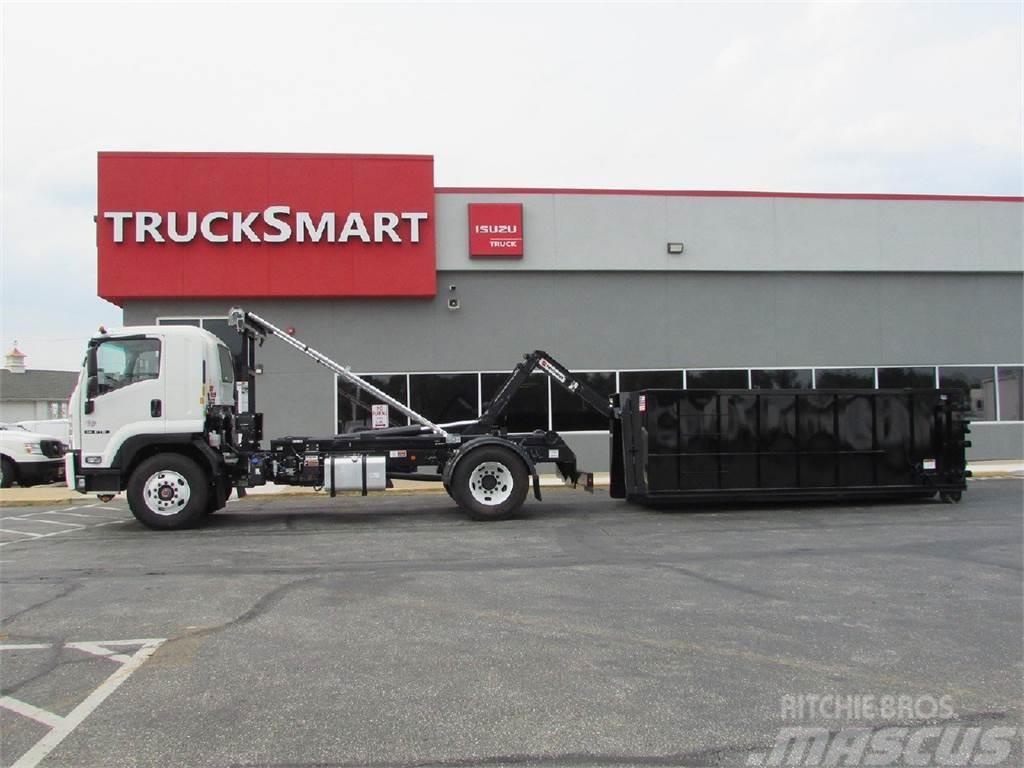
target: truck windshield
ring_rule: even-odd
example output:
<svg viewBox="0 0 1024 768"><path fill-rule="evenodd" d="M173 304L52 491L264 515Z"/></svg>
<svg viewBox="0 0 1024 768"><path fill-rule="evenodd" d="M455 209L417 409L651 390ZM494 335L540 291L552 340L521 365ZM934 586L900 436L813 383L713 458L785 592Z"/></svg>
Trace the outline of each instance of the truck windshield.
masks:
<svg viewBox="0 0 1024 768"><path fill-rule="evenodd" d="M221 372L221 383L234 383L234 365L232 353L226 346L219 345L218 349Z"/></svg>

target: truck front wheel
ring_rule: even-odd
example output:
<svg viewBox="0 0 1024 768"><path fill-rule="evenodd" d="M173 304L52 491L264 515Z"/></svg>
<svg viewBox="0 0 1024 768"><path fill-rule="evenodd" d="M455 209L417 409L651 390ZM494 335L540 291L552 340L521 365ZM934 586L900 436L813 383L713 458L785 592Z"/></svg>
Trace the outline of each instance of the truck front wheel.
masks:
<svg viewBox="0 0 1024 768"><path fill-rule="evenodd" d="M149 528L166 530L177 529L193 526L205 513L208 506L209 482L195 462L184 456L172 453L162 453L145 460L135 469L128 482L127 495L130 509L135 517Z"/></svg>
<svg viewBox="0 0 1024 768"><path fill-rule="evenodd" d="M452 476L449 492L460 507L476 520L498 520L507 518L518 510L525 500L528 489L528 472L523 459L510 449L495 444L474 449L457 464Z"/></svg>

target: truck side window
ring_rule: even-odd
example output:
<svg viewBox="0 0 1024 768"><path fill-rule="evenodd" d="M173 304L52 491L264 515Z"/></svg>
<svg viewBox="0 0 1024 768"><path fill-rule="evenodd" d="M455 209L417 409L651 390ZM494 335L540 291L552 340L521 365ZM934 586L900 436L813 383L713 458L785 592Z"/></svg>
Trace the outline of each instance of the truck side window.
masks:
<svg viewBox="0 0 1024 768"><path fill-rule="evenodd" d="M234 383L234 362L232 353L226 346L218 345L218 349L221 372L221 383Z"/></svg>
<svg viewBox="0 0 1024 768"><path fill-rule="evenodd" d="M98 394L101 395L141 381L158 378L160 367L160 341L156 339L141 339L121 340L114 339L101 343L96 350L97 366Z"/></svg>

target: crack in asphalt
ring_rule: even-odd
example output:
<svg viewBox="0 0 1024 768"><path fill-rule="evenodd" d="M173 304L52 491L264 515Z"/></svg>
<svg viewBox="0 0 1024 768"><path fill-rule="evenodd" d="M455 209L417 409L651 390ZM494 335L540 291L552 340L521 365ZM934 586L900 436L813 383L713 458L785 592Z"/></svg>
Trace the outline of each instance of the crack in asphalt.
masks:
<svg viewBox="0 0 1024 768"><path fill-rule="evenodd" d="M30 612L40 609L73 593L82 586L82 582L76 581L69 584L68 587L56 595L25 607L6 616L0 618L0 625L1 625Z"/></svg>

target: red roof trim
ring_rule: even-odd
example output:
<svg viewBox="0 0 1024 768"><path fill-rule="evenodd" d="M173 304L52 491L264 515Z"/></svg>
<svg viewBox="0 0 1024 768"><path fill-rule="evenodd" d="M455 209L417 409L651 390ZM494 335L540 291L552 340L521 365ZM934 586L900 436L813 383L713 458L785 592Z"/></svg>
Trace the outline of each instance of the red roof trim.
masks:
<svg viewBox="0 0 1024 768"><path fill-rule="evenodd" d="M398 154L306 153L301 152L293 153L271 152L206 152L128 151L99 151L98 157L133 157L156 158L206 158L229 157L312 158L392 159L403 160L434 160L434 155Z"/></svg>
<svg viewBox="0 0 1024 768"><path fill-rule="evenodd" d="M708 190L666 190L578 188L490 187L435 187L436 194L508 194L525 195L529 194L661 196L680 197L788 198L867 200L1012 202L1024 204L1024 196L953 195L933 194L827 193Z"/></svg>

